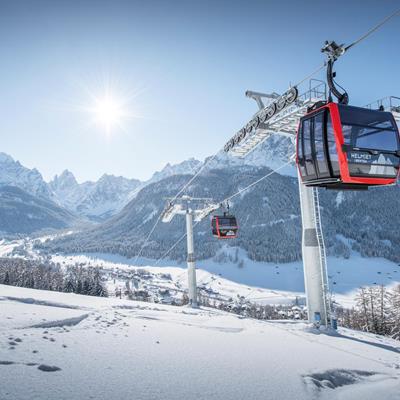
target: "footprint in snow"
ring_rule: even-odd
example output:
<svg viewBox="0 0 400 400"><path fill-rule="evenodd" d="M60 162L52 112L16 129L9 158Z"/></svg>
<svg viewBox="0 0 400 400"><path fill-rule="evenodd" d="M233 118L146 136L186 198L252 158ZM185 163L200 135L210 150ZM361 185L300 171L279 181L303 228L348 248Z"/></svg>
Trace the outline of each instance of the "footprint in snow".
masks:
<svg viewBox="0 0 400 400"><path fill-rule="evenodd" d="M38 369L44 372L54 372L59 371L62 369L56 366L51 366L44 364L40 364L38 367Z"/></svg>

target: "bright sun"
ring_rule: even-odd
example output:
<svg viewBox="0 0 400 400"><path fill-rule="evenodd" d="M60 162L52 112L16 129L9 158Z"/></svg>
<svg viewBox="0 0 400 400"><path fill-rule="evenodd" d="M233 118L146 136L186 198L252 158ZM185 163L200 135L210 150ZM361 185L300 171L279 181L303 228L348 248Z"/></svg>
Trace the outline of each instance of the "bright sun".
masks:
<svg viewBox="0 0 400 400"><path fill-rule="evenodd" d="M129 129L133 121L140 118L144 118L139 111L139 106L136 101L136 97L143 92L144 89L134 89L114 78L109 77L99 80L92 88L86 84L82 84L85 94L85 105L78 106L80 111L85 112L89 117L88 126L91 129L95 128L96 133L100 133L106 136L110 139L114 136L120 133L128 133Z"/></svg>
<svg viewBox="0 0 400 400"><path fill-rule="evenodd" d="M113 128L120 126L123 121L124 117L127 115L123 108L122 104L116 99L108 95L101 98L96 98L95 103L92 109L94 114L94 118L96 123L104 128L108 134L112 132Z"/></svg>

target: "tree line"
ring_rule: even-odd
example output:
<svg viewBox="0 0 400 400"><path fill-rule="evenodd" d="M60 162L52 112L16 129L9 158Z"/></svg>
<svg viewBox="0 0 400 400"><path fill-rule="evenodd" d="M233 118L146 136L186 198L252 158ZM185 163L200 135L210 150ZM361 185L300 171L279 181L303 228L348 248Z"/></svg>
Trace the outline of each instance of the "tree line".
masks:
<svg viewBox="0 0 400 400"><path fill-rule="evenodd" d="M18 258L0 258L0 284L29 288L55 291L87 295L104 297L108 297L108 293L99 268L91 267L84 268L78 265L68 266L63 266L47 261L26 260Z"/></svg>
<svg viewBox="0 0 400 400"><path fill-rule="evenodd" d="M392 289L389 289L384 286L378 286L362 288L357 292L355 305L352 309L347 309L339 307L335 309L339 325L345 327L357 330L391 337L400 341L400 284Z"/></svg>

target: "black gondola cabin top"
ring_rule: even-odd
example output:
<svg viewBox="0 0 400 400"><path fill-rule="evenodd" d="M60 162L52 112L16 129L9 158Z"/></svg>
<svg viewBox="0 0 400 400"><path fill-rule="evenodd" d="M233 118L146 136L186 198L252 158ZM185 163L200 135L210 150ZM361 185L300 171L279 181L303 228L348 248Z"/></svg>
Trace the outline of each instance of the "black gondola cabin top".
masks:
<svg viewBox="0 0 400 400"><path fill-rule="evenodd" d="M212 231L213 236L222 239L233 239L237 237L238 227L236 218L232 215L225 214L223 215L217 215L213 216L211 221Z"/></svg>
<svg viewBox="0 0 400 400"><path fill-rule="evenodd" d="M396 183L399 174L400 156L400 140L398 127L391 113L329 102L311 111L300 119L297 136L297 163L302 180L305 185L338 189L366 189L370 186L387 185Z"/></svg>

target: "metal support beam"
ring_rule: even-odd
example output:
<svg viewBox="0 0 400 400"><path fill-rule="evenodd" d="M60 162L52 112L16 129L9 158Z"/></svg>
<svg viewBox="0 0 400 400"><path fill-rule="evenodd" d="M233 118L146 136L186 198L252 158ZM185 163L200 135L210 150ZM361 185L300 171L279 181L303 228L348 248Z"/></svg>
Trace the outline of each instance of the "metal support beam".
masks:
<svg viewBox="0 0 400 400"><path fill-rule="evenodd" d="M187 244L187 256L188 278L188 289L189 303L192 308L198 308L197 289L196 272L194 252L193 227L193 213L191 210L187 210L186 214Z"/></svg>
<svg viewBox="0 0 400 400"><path fill-rule="evenodd" d="M258 92L247 90L245 93L246 96L255 100L256 101L259 108L261 110L265 108L265 105L262 99L266 97L268 104L273 100L278 98L279 96L280 95L274 92L269 94Z"/></svg>
<svg viewBox="0 0 400 400"><path fill-rule="evenodd" d="M322 249L318 240L315 217L313 192L313 188L307 187L303 184L299 175L299 187L302 222L302 254L307 305L308 315L309 322L319 325L329 326L329 319L327 307L328 301L326 294L327 282L325 282L324 276L326 273L326 265L323 261L321 254Z"/></svg>

